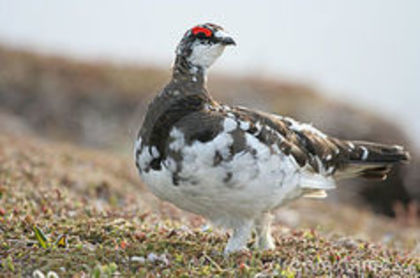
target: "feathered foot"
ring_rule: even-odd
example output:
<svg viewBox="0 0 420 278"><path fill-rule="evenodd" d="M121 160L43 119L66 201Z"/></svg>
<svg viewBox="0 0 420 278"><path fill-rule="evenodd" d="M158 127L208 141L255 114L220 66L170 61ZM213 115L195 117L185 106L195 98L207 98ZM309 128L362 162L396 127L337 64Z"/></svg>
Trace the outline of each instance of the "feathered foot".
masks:
<svg viewBox="0 0 420 278"><path fill-rule="evenodd" d="M253 221L246 221L244 224L239 227L234 229L233 233L228 242L224 250L224 255L227 256L230 254L234 252L241 251L246 251L247 249L247 242L251 234L252 229L253 225Z"/></svg>
<svg viewBox="0 0 420 278"><path fill-rule="evenodd" d="M263 214L260 218L255 221L256 235L255 247L256 249L265 250L271 250L275 249L275 245L274 240L271 235L271 225L273 217L270 212L269 214L268 212Z"/></svg>

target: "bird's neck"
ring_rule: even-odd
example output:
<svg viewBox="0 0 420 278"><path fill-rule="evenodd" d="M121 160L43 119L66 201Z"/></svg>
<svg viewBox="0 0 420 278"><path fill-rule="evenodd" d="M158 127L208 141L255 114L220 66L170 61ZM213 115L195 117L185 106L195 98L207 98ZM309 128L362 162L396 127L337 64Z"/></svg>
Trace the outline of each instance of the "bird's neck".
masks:
<svg viewBox="0 0 420 278"><path fill-rule="evenodd" d="M185 82L189 83L195 87L201 87L201 88L205 87L207 78L206 75L206 69L202 67L194 65L185 58L184 56L178 55L175 60L173 71L173 75L172 77L174 82Z"/></svg>

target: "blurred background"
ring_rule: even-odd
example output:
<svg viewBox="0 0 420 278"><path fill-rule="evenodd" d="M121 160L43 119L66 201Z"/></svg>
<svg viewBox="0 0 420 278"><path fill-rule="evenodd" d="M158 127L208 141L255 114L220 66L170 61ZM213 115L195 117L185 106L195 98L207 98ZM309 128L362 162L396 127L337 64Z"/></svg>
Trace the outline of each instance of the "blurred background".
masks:
<svg viewBox="0 0 420 278"><path fill-rule="evenodd" d="M291 116L312 123L332 135L349 139L364 139L404 145L412 152L413 160L411 164L397 168L386 182L369 182L357 180L347 182L329 197L330 202L361 206L383 215L417 218L420 198L420 179L418 154L420 143L416 138L420 136L420 30L420 1L362 0L345 1L322 0L316 1L171 1L167 0L143 1L130 0L122 1L84 0L62 1L46 0L42 1L0 0L0 130L5 134L10 133L25 136L37 136L125 155L131 160L132 144L148 102L170 78L170 69L176 45L186 30L198 23L211 22L224 26L237 42L237 47L228 49L210 72L209 89L219 99L230 104L238 104Z"/></svg>

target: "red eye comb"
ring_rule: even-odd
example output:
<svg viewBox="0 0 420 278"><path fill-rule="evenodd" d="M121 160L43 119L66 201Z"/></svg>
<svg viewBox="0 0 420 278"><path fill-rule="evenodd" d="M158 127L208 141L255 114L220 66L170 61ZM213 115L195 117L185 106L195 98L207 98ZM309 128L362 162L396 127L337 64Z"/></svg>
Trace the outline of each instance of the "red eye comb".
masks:
<svg viewBox="0 0 420 278"><path fill-rule="evenodd" d="M192 34L195 35L200 34L198 33L203 33L206 37L210 37L212 35L212 31L204 27L197 26L197 27L192 28Z"/></svg>

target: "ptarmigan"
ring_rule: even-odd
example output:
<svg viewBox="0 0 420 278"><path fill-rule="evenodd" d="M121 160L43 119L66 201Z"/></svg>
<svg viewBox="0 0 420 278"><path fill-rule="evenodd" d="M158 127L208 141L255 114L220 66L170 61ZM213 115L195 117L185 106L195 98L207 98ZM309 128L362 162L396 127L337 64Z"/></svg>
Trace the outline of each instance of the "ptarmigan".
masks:
<svg viewBox="0 0 420 278"><path fill-rule="evenodd" d="M155 195L185 210L204 216L217 224L234 230L225 249L226 254L244 249L254 226L257 235L256 248L274 249L274 241L270 234L271 211L299 197L325 197L327 190L334 189L336 180L358 176L371 179L385 179L392 166L409 159L409 155L402 147L359 141L348 141L330 137L310 125L301 123L289 118L241 107L232 107L215 102L206 89L206 74L208 69L222 53L227 45L235 45L234 40L218 25L208 23L198 25L187 31L177 47L172 79L150 104L135 145L135 162L141 177Z"/></svg>

